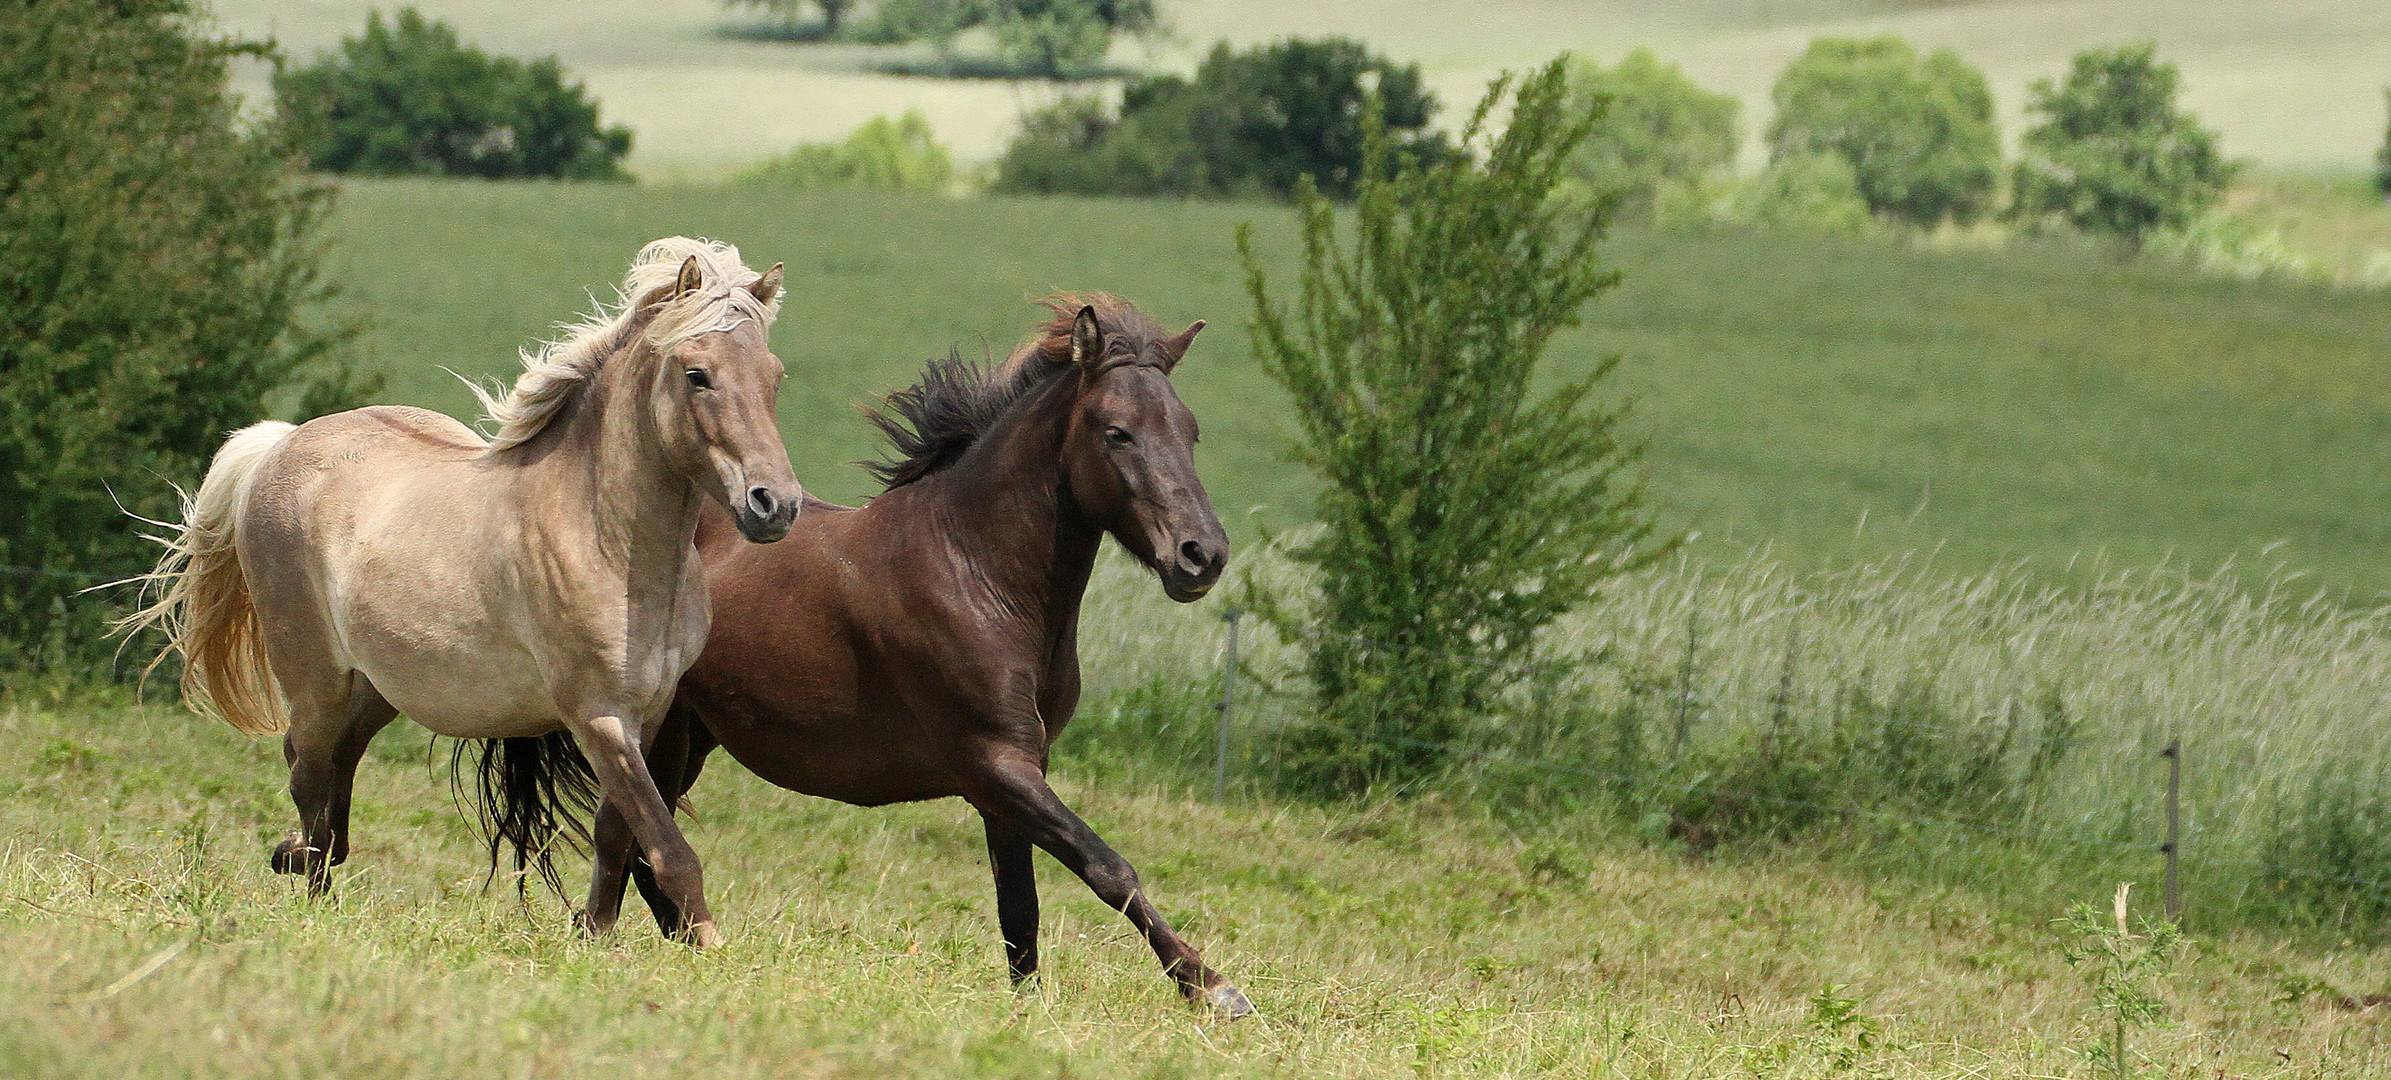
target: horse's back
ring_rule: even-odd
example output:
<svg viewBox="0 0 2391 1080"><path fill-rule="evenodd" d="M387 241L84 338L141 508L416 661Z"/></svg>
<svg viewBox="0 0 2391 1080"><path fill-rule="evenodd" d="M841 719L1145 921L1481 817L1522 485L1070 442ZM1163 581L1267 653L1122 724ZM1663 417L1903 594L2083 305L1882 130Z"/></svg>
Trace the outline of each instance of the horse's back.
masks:
<svg viewBox="0 0 2391 1080"><path fill-rule="evenodd" d="M371 406L315 418L289 431L259 465L241 508L240 532L245 546L290 542L314 547L327 528L340 532L371 491L429 466L452 468L481 455L486 445L469 427L441 413L408 406Z"/></svg>

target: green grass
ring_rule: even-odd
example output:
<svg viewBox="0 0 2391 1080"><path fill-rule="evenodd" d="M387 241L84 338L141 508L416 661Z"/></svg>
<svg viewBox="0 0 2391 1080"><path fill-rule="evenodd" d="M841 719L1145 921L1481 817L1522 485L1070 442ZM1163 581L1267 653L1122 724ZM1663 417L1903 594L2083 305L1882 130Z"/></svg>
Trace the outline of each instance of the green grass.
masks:
<svg viewBox="0 0 2391 1080"><path fill-rule="evenodd" d="M2364 603L2391 589L2391 518L2391 320L2383 295L2296 284L2226 281L2069 251L1924 251L1881 242L1621 231L1605 252L1626 283L1588 308L1586 327L1555 340L1551 362L1563 374L1615 351L1626 357L1620 389L1640 401L1635 427L1650 442L1649 487L1671 521L1704 534L1696 549L1730 561L1757 544L1802 567L1932 550L1936 566L1958 573L2019 561L2045 580L2084 580L2067 568L2103 551L2115 565L2273 560ZM394 399L461 413L470 399L440 365L471 375L512 372L515 349L602 292L644 240L677 231L734 240L757 266L786 260L791 286L774 347L792 365L781 411L799 477L824 496L853 501L873 489L851 462L879 452L852 406L911 383L924 359L949 347L1000 356L1032 325L1027 299L1053 289L1106 289L1135 299L1164 321L1211 320L1176 385L1205 424L1198 464L1237 542L1304 520L1310 482L1291 462L1282 399L1254 364L1244 329L1250 314L1230 239L1236 224L1251 220L1280 290L1291 289L1292 222L1279 207L1082 200L957 200L695 188L412 182L353 182L336 217L336 269Z"/></svg>
<svg viewBox="0 0 2391 1080"><path fill-rule="evenodd" d="M1140 866L1157 900L1259 1003L1264 1020L1223 1025L1187 1011L1123 921L1043 859L1047 979L1026 995L1005 986L976 822L955 802L865 811L774 792L728 767L708 774L693 832L730 945L705 955L663 942L633 921L607 942L577 941L558 902L484 889L475 844L411 727L385 733L360 776L356 852L332 900L317 905L264 867L265 846L287 821L275 749L173 711L86 703L40 708L21 699L0 713L0 754L31 765L8 778L0 816L0 1075L48 1077L867 1076L962 1077L1408 1076L1803 1077L2084 1076L2093 1015L2087 994L2062 966L2054 929L1955 889L1839 876L1802 852L1699 862L1568 831L1519 836L1438 801L1365 816L1249 804L1215 807L1142 785L1066 781L1065 793ZM2134 1044L2170 1069L2253 1077L2361 1076L2391 1067L2391 1049L2376 1019L2330 1008L2332 996L2391 988L2391 956L2360 949L2291 950L2259 938L2211 940L2171 988L2172 1019ZM1833 985L1883 1031L1872 1045L1814 1023L1812 998ZM2082 879L2071 893L2098 900L2114 882Z"/></svg>

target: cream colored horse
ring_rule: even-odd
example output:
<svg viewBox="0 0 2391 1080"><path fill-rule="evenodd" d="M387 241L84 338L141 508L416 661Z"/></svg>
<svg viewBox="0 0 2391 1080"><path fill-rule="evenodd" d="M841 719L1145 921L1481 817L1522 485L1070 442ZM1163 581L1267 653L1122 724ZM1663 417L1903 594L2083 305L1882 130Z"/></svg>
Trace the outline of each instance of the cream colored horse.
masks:
<svg viewBox="0 0 2391 1080"><path fill-rule="evenodd" d="M646 246L627 275L620 306L601 309L562 340L525 357L526 371L504 398L478 390L498 430L489 441L450 417L417 408L373 406L293 425L264 422L235 433L220 450L150 582L160 597L129 622L164 626L185 661L185 698L251 734L283 733L300 828L273 853L276 871L305 874L318 894L347 853L347 816L356 767L368 741L400 712L438 734L536 753L585 756L606 801L623 815L666 891L685 906L687 939L706 946L720 940L703 897L701 869L642 760L679 678L705 644L711 619L703 572L692 544L702 497L725 504L747 540L771 543L786 534L803 500L773 418L782 365L765 344L783 280L780 266L756 276L729 246L673 237ZM500 833L542 868L562 807L513 805L499 810ZM492 783L485 758L484 789L505 801L536 802L545 794Z"/></svg>

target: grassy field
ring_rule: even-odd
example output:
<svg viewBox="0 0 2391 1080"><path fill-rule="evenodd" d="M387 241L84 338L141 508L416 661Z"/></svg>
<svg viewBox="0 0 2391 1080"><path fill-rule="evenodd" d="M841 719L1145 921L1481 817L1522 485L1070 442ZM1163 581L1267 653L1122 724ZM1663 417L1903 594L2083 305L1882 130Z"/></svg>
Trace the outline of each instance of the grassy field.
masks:
<svg viewBox="0 0 2391 1080"><path fill-rule="evenodd" d="M25 764L0 782L0 1076L1150 1076L2083 1077L2098 1018L2049 918L2131 879L2152 890L2157 746L2186 738L2192 952L2165 991L2171 1015L2133 1044L2169 1075L2344 1078L2391 1071L2391 1045L2357 999L2391 991L2391 951L2375 943L2391 891L2316 877L2391 877L2391 807L2369 793L2390 753L2375 722L2391 673L2377 598L2391 393L2391 309L2378 294L2210 279L2061 250L1923 251L1883 242L1621 233L1608 254L1628 280L1554 349L1563 372L1619 351L1651 448L1649 485L1672 520L1704 532L1682 560L1630 581L1555 635L1572 652L1611 658L1523 728L1481 733L1480 745L1580 768L1571 780L1482 759L1411 804L1309 809L1267 799L1267 736L1302 717L1286 644L1257 634L1232 799L1214 806L1201 792L1219 602L1177 607L1118 559L1101 570L1085 634L1095 695L1059 755L1063 791L1143 869L1162 907L1254 994L1264 1021L1220 1025L1184 1010L1127 926L1046 862L1048 979L1025 995L1004 985L977 825L957 802L865 812L775 792L724 765L699 788L694 833L731 946L700 956L635 929L598 944L574 939L561 902L483 889L476 842L419 730L387 732L360 777L356 854L332 903L310 904L262 864L290 817L277 750L173 710L21 682L0 703L0 753ZM1029 324L1025 298L1051 288L1106 288L1143 300L1163 320L1215 322L1176 380L1207 429L1199 463L1242 548L1239 566L1288 580L1256 535L1301 521L1307 481L1285 458L1283 406L1250 357L1230 229L1249 219L1283 286L1292 232L1281 208L1062 200L920 200L674 187L354 183L336 216L335 269L393 399L461 411L468 398L449 375L511 372L514 347L581 307L645 239L672 231L718 235L791 272L775 348L792 363L782 418L802 479L837 499L870 493L849 460L877 452L851 405L901 385L948 343L1001 354ZM1719 804L1659 796L1749 782L1830 808L1786 839L1701 840ZM1627 792L1602 779L1666 730L1652 686L1691 702L1688 752ZM1945 778L1991 756L2003 779L2063 727L2066 747L2030 778L1975 789ZM2210 584L2160 566L2246 557L2297 569Z"/></svg>
<svg viewBox="0 0 2391 1080"><path fill-rule="evenodd" d="M1565 830L1521 835L1438 801L1367 816L1248 804L1213 807L1144 784L1066 780L1064 792L1140 866L1163 908L1254 994L1261 1021L1212 1023L1181 1006L1133 933L1046 862L1046 980L1026 995L1005 986L976 822L953 802L864 812L769 791L730 768L708 776L693 833L731 944L701 956L627 923L612 941L577 941L557 901L482 888L476 847L415 729L386 732L360 777L356 853L333 900L317 905L263 866L266 840L285 826L276 750L173 711L83 703L53 711L20 698L0 712L0 751L16 761L0 811L0 1074L29 1077L886 1076L2089 1077L2082 1050L2098 1039L2089 993L2061 962L2054 928L1956 889L1835 874L1808 852L1696 861ZM2391 955L2348 947L2298 951L2252 936L2205 941L2164 991L2174 1011L2132 1045L2174 1075L2323 1078L2382 1074L2391 1060L2379 1018L2334 1007L2338 996L2391 988ZM2114 883L2084 879L2071 892L2099 899Z"/></svg>
<svg viewBox="0 0 2391 1080"><path fill-rule="evenodd" d="M2391 450L2391 307L2380 295L2299 284L2223 281L2071 251L1921 251L1885 242L1631 232L1619 233L1605 256L1626 275L1552 351L1559 372L1622 353L1623 389L1640 400L1636 429L1650 441L1649 486L1670 520L1703 534L1695 549L1731 560L1762 544L1799 567L1931 550L1937 567L1959 573L2017 561L2050 580L2104 551L2113 565L2277 563L2364 604L2391 587L2380 553L2391 540ZM1309 482L1290 462L1281 399L1252 361L1232 230L1250 220L1280 288L1291 288L1292 221L1279 207L1072 200L953 200L660 187L362 181L350 184L336 220L336 269L393 399L463 412L471 402L443 365L470 375L512 372L515 348L587 304L644 240L678 231L735 240L757 266L786 260L791 289L774 348L792 364L781 413L801 480L826 497L854 500L872 489L853 461L879 452L853 406L910 383L923 360L951 346L1001 356L1032 324L1027 299L1053 289L1107 289L1141 301L1164 322L1212 322L1176 383L1206 424L1199 465L1237 541L1303 520Z"/></svg>

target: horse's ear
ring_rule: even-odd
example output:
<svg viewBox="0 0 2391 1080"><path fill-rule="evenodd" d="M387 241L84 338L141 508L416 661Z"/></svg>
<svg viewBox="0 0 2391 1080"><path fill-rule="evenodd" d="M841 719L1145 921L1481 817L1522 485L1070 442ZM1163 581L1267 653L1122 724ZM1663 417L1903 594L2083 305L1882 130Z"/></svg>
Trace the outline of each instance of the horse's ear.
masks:
<svg viewBox="0 0 2391 1080"><path fill-rule="evenodd" d="M747 286L748 291L761 303L768 306L779 295L784 281L783 264L776 263L755 282Z"/></svg>
<svg viewBox="0 0 2391 1080"><path fill-rule="evenodd" d="M1175 368L1178 362L1183 359L1196 336L1206 325L1205 320L1197 320L1184 331L1164 341L1165 360L1164 369L1166 373Z"/></svg>
<svg viewBox="0 0 2391 1080"><path fill-rule="evenodd" d="M1101 366L1104 356L1103 336L1093 306L1083 306L1075 318L1071 332L1071 360L1084 372L1091 373Z"/></svg>
<svg viewBox="0 0 2391 1080"><path fill-rule="evenodd" d="M701 265L697 256L693 255L685 260L680 269L673 297L675 298L699 291L703 286Z"/></svg>

